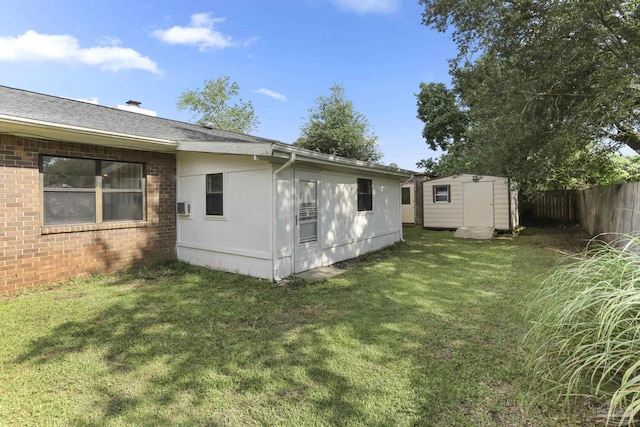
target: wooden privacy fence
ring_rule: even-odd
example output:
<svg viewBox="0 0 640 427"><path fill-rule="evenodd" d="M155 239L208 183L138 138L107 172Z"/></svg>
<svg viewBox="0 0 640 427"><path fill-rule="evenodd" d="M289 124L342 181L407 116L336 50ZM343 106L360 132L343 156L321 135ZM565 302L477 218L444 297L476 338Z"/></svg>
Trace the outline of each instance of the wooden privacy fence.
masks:
<svg viewBox="0 0 640 427"><path fill-rule="evenodd" d="M603 187L599 186L580 191L577 198L578 213L580 222L583 228L592 235L603 233L634 233L640 230L640 182Z"/></svg>
<svg viewBox="0 0 640 427"><path fill-rule="evenodd" d="M556 191L546 191L540 194L533 203L533 207L532 211L534 219L540 219L551 220L566 223L574 223L578 221L576 201L577 195L577 191L561 190Z"/></svg>

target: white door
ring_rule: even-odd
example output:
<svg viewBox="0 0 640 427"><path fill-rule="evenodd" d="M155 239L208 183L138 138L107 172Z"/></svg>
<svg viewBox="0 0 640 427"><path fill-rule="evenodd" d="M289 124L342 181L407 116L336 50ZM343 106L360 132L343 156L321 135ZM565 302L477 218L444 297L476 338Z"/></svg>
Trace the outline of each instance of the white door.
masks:
<svg viewBox="0 0 640 427"><path fill-rule="evenodd" d="M319 238L319 186L320 182L318 174L306 172L295 172L296 201L295 208L296 209L294 218L295 224L295 238L294 273L305 271L320 266L322 261Z"/></svg>
<svg viewBox="0 0 640 427"><path fill-rule="evenodd" d="M415 224L415 217L414 184L410 184L402 187L401 201L402 205L402 224Z"/></svg>
<svg viewBox="0 0 640 427"><path fill-rule="evenodd" d="M463 225L469 227L494 227L494 205L493 182L489 181L481 181L477 182L463 182Z"/></svg>

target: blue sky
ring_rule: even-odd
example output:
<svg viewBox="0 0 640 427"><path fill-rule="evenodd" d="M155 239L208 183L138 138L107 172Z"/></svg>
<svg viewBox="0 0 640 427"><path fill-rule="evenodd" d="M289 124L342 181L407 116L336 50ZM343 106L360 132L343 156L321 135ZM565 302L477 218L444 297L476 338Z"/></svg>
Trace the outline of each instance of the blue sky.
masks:
<svg viewBox="0 0 640 427"><path fill-rule="evenodd" d="M448 37L420 25L422 7L414 0L316 0L112 1L14 0L11 7L5 5L0 22L0 84L65 97L97 100L102 105L114 106L130 99L142 101L141 107L157 111L160 117L191 121L191 113L175 108L175 102L182 90L200 88L205 80L227 75L239 84L242 98L253 102L260 124L255 134L289 143L295 141L309 109L319 95L327 95L333 83L343 84L347 98L369 119L384 154L383 163L395 163L404 168L415 170L417 161L434 155L421 136L422 123L416 117L416 93L421 81L450 83L447 60L455 55L455 47Z"/></svg>

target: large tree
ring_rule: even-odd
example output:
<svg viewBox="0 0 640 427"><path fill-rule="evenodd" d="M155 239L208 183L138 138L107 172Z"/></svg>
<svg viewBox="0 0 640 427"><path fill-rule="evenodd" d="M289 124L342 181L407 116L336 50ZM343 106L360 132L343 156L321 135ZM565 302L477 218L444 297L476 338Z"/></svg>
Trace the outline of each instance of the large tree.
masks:
<svg viewBox="0 0 640 427"><path fill-rule="evenodd" d="M187 90L182 93L177 100L177 106L179 110L187 109L194 112L194 117L199 124L207 123L221 129L242 133L249 133L257 129L259 122L255 115L252 101L245 102L240 98L234 101L231 100L238 97L240 86L234 81L230 81L229 75L215 79L206 80L202 89Z"/></svg>
<svg viewBox="0 0 640 427"><path fill-rule="evenodd" d="M451 62L455 105L466 118L464 137L445 139L438 147L446 150L446 155L467 155L466 163L483 170L477 172L506 174L533 185L538 185L567 176L573 168L586 164L596 165L604 153L614 151L624 144L640 151L640 119L638 113L640 101L640 0L533 0L497 2L492 0L420 0L425 7L422 23L442 31L450 30L460 54ZM443 128L433 116L425 122L427 130ZM454 123L460 123L458 115L448 113Z"/></svg>
<svg viewBox="0 0 640 427"><path fill-rule="evenodd" d="M335 84L330 89L330 96L319 96L316 100L316 105L309 110L309 116L306 123L301 127L301 135L295 144L300 147L337 156L366 161L379 161L382 156L377 145L377 138L371 131L366 116L354 110L353 103L345 98L344 89L341 85Z"/></svg>

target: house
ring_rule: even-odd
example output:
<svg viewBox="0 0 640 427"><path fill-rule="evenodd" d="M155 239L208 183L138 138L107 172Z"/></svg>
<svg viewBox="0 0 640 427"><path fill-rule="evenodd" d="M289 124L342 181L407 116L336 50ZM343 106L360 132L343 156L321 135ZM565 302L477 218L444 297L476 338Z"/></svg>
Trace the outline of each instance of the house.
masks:
<svg viewBox="0 0 640 427"><path fill-rule="evenodd" d="M519 226L518 203L517 191L513 189L510 181L507 177L486 176L466 174L460 174L427 181L423 183L423 224L424 228L447 229L452 229L460 227L489 227L505 231L511 231Z"/></svg>
<svg viewBox="0 0 640 427"><path fill-rule="evenodd" d="M135 103L124 110L0 86L0 248L0 294L85 274L119 270L135 264L176 258L200 265L276 280L294 273L346 259L401 241L400 186L412 173L400 169L316 153L276 141L135 113Z"/></svg>

